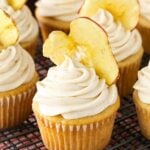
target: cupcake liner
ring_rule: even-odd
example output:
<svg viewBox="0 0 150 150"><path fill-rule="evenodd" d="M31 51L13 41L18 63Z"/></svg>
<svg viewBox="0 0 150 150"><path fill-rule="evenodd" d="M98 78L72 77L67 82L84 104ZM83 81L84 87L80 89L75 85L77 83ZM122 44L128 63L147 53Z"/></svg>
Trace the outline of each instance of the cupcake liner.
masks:
<svg viewBox="0 0 150 150"><path fill-rule="evenodd" d="M29 42L24 43L20 43L21 46L30 53L32 57L34 57L36 48L37 47L38 39L38 33L37 36Z"/></svg>
<svg viewBox="0 0 150 150"><path fill-rule="evenodd" d="M55 124L41 117L36 117L37 119L41 134L43 141L46 147L51 150L55 149L56 150L60 150L58 149L65 150L80 150L78 149L87 150L95 150L100 148L102 149L107 145L110 140L111 135L115 118L115 117L114 113L113 115L106 119L100 122L93 123L84 125L77 125L79 126L73 125L64 125L60 123L61 124Z"/></svg>
<svg viewBox="0 0 150 150"><path fill-rule="evenodd" d="M38 10L39 9L36 9L35 14L39 24L41 31L43 39L44 42L48 37L48 36L51 32L55 30L59 30L63 31L68 34L69 32L70 24L69 22L65 22L60 20L57 20L51 17L43 17L39 15Z"/></svg>
<svg viewBox="0 0 150 150"><path fill-rule="evenodd" d="M135 55L131 56L128 58L118 63L120 72L120 77L117 83L118 91L119 91L119 95L122 97L127 95L131 93L133 89L133 86L137 79L137 74L140 67L141 62L143 54L143 48L140 48L140 49Z"/></svg>
<svg viewBox="0 0 150 150"><path fill-rule="evenodd" d="M116 102L118 103L114 104L116 108L112 108L103 114L99 114L103 116L104 117L97 117L97 119L89 119L88 122L83 121L82 123L81 119L75 121L78 123L72 122L65 122L61 120L55 121L52 119L48 119L50 118L40 115L40 114L33 105L33 108L38 124L42 138L43 141L47 149L52 150L100 150L104 148L109 142L111 137L115 119L116 113L117 110L119 106L119 102Z"/></svg>
<svg viewBox="0 0 150 150"><path fill-rule="evenodd" d="M139 97L138 96L138 92L136 91L134 91L133 97L136 108L136 110L137 114L140 127L142 133L146 138L150 140L150 118L149 120L150 116L150 104L146 104L142 103Z"/></svg>
<svg viewBox="0 0 150 150"><path fill-rule="evenodd" d="M24 85L14 90L3 93L0 93L0 129L8 128L11 127L15 126L19 124L28 118L29 115L32 111L32 106L31 108L32 102L32 100L36 90L35 84L38 78L37 79L37 75L35 75L31 82Z"/></svg>
<svg viewBox="0 0 150 150"><path fill-rule="evenodd" d="M142 17L140 17L139 22L137 26L137 28L139 31L142 37L143 43L144 52L148 54L150 54L150 21L147 20Z"/></svg>

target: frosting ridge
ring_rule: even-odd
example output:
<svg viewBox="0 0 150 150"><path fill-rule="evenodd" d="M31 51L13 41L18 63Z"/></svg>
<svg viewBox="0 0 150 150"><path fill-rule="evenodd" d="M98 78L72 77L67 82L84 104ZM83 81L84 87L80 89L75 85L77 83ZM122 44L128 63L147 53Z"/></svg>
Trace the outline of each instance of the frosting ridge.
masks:
<svg viewBox="0 0 150 150"><path fill-rule="evenodd" d="M140 7L141 15L143 16L150 21L150 1L148 0L139 0Z"/></svg>
<svg viewBox="0 0 150 150"><path fill-rule="evenodd" d="M112 51L117 61L119 61L119 62L127 58L132 55L133 55L140 49L142 42L139 32L135 29L132 31L126 31L124 27L123 27L121 23L117 22L115 22L113 16L108 11L101 9L91 18L98 23L105 29L108 34L108 36L111 48L112 48Z"/></svg>
<svg viewBox="0 0 150 150"><path fill-rule="evenodd" d="M8 47L8 48L1 51L0 56L0 92L3 92L11 90L16 88L23 84L24 84L30 81L33 77L35 72L35 68L34 63L31 56L18 44L19 45Z"/></svg>
<svg viewBox="0 0 150 150"><path fill-rule="evenodd" d="M104 79L99 79L99 78L96 74L94 69L90 68L87 68L78 62L67 57L64 62L64 63L58 66L50 68L47 76L44 80L37 83L37 92L33 100L39 102L39 108L42 114L48 116L52 116L61 115L66 119L75 119L89 116L97 114L101 112L108 107L116 102L117 98L117 90L115 84L110 87L107 86Z"/></svg>
<svg viewBox="0 0 150 150"><path fill-rule="evenodd" d="M78 17L78 12L81 6L82 6L83 0L66 0L68 1L64 0L39 0L36 4L36 5L38 8L41 16L53 17L60 20L66 21L69 22L67 21L72 21L74 19Z"/></svg>
<svg viewBox="0 0 150 150"><path fill-rule="evenodd" d="M138 73L138 81L135 83L134 88L135 89L138 91L138 95L140 99L143 103L150 104L150 60L148 66L145 67L141 69Z"/></svg>

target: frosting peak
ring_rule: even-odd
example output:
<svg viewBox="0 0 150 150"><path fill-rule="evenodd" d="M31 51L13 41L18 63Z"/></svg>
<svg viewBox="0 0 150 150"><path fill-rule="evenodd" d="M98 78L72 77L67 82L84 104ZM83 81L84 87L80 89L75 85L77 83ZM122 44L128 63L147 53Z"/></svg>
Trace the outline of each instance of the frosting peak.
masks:
<svg viewBox="0 0 150 150"><path fill-rule="evenodd" d="M53 17L60 20L67 21L71 21L76 18L78 17L78 12L81 6L82 6L83 0L39 0L36 4L36 5L38 8L41 16Z"/></svg>
<svg viewBox="0 0 150 150"><path fill-rule="evenodd" d="M105 82L105 80L101 79L96 75L95 70L91 68L87 68L78 62L74 60L74 61L67 57L64 62L64 63L58 66L49 69L47 77L42 81L37 83L37 88L38 92L36 94L33 101L37 101L39 104L39 108L42 114L48 116L52 116L61 115L66 119L75 119L89 116L94 115L99 113L105 109L109 106L115 103L117 99L117 90L115 85L108 87Z"/></svg>
<svg viewBox="0 0 150 150"><path fill-rule="evenodd" d="M143 103L150 104L150 60L148 66L142 69L138 72L138 81L135 83L134 88L135 89L138 91L138 95L140 99Z"/></svg>
<svg viewBox="0 0 150 150"><path fill-rule="evenodd" d="M33 77L35 72L35 68L34 63L31 57L20 45L15 45L17 46L12 46L5 49L0 52L0 92L3 92L11 90L16 88L30 81Z"/></svg>
<svg viewBox="0 0 150 150"><path fill-rule="evenodd" d="M143 16L150 21L150 0L139 0L140 7L141 15Z"/></svg>
<svg viewBox="0 0 150 150"><path fill-rule="evenodd" d="M127 58L132 55L133 55L140 49L142 42L139 32L136 30L130 31L126 31L124 27L123 27L121 23L117 22L115 22L113 17L111 13L105 10L101 9L91 18L94 20L98 23L105 29L108 34L109 42L110 40L110 45L112 49L112 51L117 61L119 62Z"/></svg>

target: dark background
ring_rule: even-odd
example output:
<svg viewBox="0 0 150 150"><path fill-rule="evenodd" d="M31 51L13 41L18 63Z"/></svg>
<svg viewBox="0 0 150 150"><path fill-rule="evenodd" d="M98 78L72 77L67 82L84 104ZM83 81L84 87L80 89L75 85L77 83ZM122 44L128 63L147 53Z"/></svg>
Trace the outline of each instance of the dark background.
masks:
<svg viewBox="0 0 150 150"><path fill-rule="evenodd" d="M37 0L28 0L27 4L31 9L34 15L35 3Z"/></svg>

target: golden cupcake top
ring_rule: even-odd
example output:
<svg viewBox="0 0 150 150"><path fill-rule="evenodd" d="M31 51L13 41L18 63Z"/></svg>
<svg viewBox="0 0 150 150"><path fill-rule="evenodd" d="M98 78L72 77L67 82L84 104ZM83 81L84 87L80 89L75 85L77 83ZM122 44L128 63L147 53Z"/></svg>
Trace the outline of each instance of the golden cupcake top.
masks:
<svg viewBox="0 0 150 150"><path fill-rule="evenodd" d="M27 1L28 0L7 0L8 4L12 6L14 9L14 10L18 10L22 8Z"/></svg>
<svg viewBox="0 0 150 150"><path fill-rule="evenodd" d="M97 75L106 80L107 85L111 85L116 82L117 79L119 75L119 71L118 66L114 57L112 53L112 51L109 44L108 37L106 33L101 26L100 26L89 18L78 18L71 22L69 35L66 35L64 32L60 31L55 31L50 34L48 39L46 40L44 44L43 49L44 56L49 57L56 65L61 64L64 60L65 55L75 59L77 59L83 64L88 67L94 68L96 71Z"/></svg>
<svg viewBox="0 0 150 150"><path fill-rule="evenodd" d="M1 19L0 26L0 48L1 50L6 48L8 47L16 44L19 37L19 32L14 22L9 15L2 10L0 8L0 21Z"/></svg>
<svg viewBox="0 0 150 150"><path fill-rule="evenodd" d="M80 10L80 13L82 16L86 16L90 17L94 16L99 9L104 9L110 12L113 16L115 20L121 22L124 27L129 30L132 30L137 25L139 17L140 11L139 4L137 0L85 0L85 2L83 6Z"/></svg>

